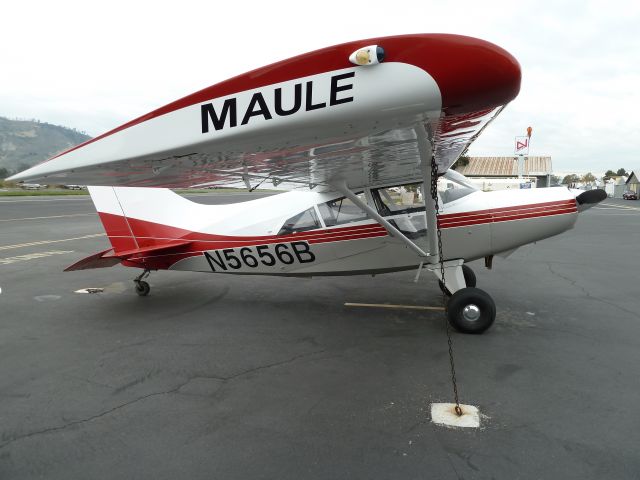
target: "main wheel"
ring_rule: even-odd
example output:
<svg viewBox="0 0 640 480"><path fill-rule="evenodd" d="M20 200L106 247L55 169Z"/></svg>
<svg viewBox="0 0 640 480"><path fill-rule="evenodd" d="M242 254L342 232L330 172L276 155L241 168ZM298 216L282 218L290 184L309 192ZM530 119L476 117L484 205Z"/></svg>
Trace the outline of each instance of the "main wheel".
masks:
<svg viewBox="0 0 640 480"><path fill-rule="evenodd" d="M465 281L467 287L475 287L477 283L476 276L474 272L470 267L465 264L462 265L463 274ZM445 288L444 283L440 280L438 281L441 291L448 296L452 296L449 290Z"/></svg>
<svg viewBox="0 0 640 480"><path fill-rule="evenodd" d="M488 329L494 322L496 315L496 308L493 299L483 290L473 287L466 287L454 293L449 300L447 307L447 314L449 322L455 329L463 333L478 334L482 333Z"/></svg>
<svg viewBox="0 0 640 480"><path fill-rule="evenodd" d="M145 281L140 281L136 282L136 286L135 287L136 293L140 296L146 296L149 294L150 290L150 285Z"/></svg>

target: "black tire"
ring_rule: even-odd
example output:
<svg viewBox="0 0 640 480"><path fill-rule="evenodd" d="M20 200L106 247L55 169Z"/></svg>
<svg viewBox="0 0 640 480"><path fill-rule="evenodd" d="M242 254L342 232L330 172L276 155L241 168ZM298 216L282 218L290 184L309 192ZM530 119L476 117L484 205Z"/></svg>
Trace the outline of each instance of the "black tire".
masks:
<svg viewBox="0 0 640 480"><path fill-rule="evenodd" d="M465 281L467 287L476 287L477 281L476 276L474 272L470 267L465 264L462 265L463 274ZM450 297L451 295L450 290L446 289L442 281L440 279L438 282L441 291Z"/></svg>
<svg viewBox="0 0 640 480"><path fill-rule="evenodd" d="M462 268L465 281L467 287L476 287L477 281L476 276L474 272L470 267L463 263Z"/></svg>
<svg viewBox="0 0 640 480"><path fill-rule="evenodd" d="M447 316L450 324L457 330L463 333L476 334L480 334L490 328L494 321L496 316L496 308L493 299L483 290L473 287L467 287L454 293L449 300L447 307ZM476 315L478 318L470 318Z"/></svg>
<svg viewBox="0 0 640 480"><path fill-rule="evenodd" d="M149 294L150 290L150 285L145 281L137 281L136 284L135 288L136 292L139 296L146 296Z"/></svg>

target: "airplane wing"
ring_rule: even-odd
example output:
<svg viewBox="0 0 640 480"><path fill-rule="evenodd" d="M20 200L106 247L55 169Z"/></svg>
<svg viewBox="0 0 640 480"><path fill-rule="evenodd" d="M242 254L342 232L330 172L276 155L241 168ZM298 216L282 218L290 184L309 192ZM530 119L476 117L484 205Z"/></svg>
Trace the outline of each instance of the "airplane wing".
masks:
<svg viewBox="0 0 640 480"><path fill-rule="evenodd" d="M437 34L415 34L356 41L311 52L227 80L166 105L10 178L15 181L23 180L94 185L168 187L211 186L330 190L335 182L345 180L351 189L374 184L400 183L421 179L416 129L425 127L441 173L447 170L520 89L520 66L508 52L488 42L464 36Z"/></svg>

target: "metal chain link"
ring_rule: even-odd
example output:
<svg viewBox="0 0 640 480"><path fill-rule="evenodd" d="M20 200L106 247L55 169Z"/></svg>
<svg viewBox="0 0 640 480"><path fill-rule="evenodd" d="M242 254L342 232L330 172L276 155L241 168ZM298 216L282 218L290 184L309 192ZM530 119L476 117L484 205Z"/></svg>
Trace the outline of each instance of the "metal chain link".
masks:
<svg viewBox="0 0 640 480"><path fill-rule="evenodd" d="M434 149L431 160L431 195L434 201L436 216L436 228L437 238L438 258L440 265L440 270L443 288L442 296L445 307L445 322L447 338L452 381L455 403L455 412L459 417L463 414L459 401L454 360L453 347L450 327L447 316L447 302L446 293L445 271L442 246L442 239L439 214L440 214L438 192L437 193L438 173L438 167L436 161ZM432 139L432 146L434 144Z"/></svg>

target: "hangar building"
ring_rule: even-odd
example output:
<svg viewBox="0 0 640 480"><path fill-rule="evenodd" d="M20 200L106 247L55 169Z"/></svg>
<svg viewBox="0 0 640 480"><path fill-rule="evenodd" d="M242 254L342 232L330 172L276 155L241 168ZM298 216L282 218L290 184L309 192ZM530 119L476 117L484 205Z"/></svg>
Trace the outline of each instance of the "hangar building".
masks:
<svg viewBox="0 0 640 480"><path fill-rule="evenodd" d="M639 197L640 195L640 181L634 171L632 171L628 178L626 182L625 190L629 190L634 191Z"/></svg>
<svg viewBox="0 0 640 480"><path fill-rule="evenodd" d="M469 161L467 165L461 165L456 167L456 171L472 179L512 179L514 180L519 178L519 161L517 157L510 156L508 157L469 157ZM535 182L535 187L540 188L551 186L552 166L552 161L550 156L529 156L524 158L522 169L522 178L531 180Z"/></svg>

